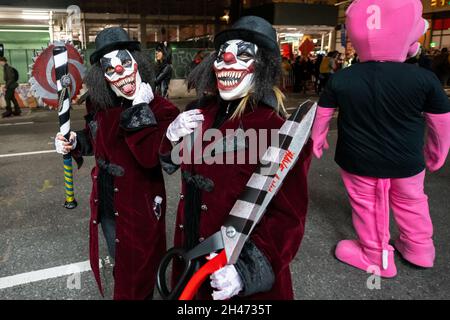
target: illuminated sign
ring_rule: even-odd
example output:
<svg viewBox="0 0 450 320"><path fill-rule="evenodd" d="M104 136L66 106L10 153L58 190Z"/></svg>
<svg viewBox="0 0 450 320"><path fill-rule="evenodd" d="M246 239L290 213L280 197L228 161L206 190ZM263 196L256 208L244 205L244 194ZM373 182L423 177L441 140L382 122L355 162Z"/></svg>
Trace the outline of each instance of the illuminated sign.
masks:
<svg viewBox="0 0 450 320"><path fill-rule="evenodd" d="M430 0L430 4L431 8L440 8L448 6L450 6L450 1L446 0Z"/></svg>

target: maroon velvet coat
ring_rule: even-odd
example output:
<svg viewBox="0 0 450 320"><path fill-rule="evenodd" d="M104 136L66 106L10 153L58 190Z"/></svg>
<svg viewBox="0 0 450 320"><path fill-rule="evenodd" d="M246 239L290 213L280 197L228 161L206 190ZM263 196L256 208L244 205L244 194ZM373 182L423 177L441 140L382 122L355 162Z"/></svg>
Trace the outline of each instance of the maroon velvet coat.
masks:
<svg viewBox="0 0 450 320"><path fill-rule="evenodd" d="M124 168L124 176L114 177L114 208L116 212L116 244L114 278L115 282L114 293L114 299L144 299L153 293L157 267L166 249L165 221L166 197L163 177L160 164L158 151L163 137L169 124L175 119L179 111L173 104L163 98L157 97L149 104L156 118L157 125L141 129L135 132L126 132L119 126L120 116L124 109L119 106L96 112L94 120L98 123L95 139L86 128L86 136L90 137L96 159L101 158ZM99 218L98 205L98 190L97 181L99 169L98 165L91 171L93 186L90 201L91 210L90 229L90 262L96 280L103 294L99 271L98 232L98 222ZM163 197L161 220L156 219L153 208L153 201L156 196Z"/></svg>
<svg viewBox="0 0 450 320"><path fill-rule="evenodd" d="M293 291L289 265L294 258L299 248L304 232L308 201L307 184L307 174L311 160L311 144L307 143L299 160L286 179L281 189L272 201L263 218L253 232L250 238L257 247L268 259L271 264L275 277L274 285L269 292L255 294L244 299L272 300L279 299L293 299ZM231 209L241 193L257 165L247 165L205 164L189 165L181 164L182 171L194 172L212 180L214 184L214 190L210 192L202 192L202 202L204 206L200 219L200 238L206 238L217 232L225 221ZM224 133L226 129L236 129L241 126L244 130L251 129L279 129L285 120L275 113L273 109L264 105L260 105L253 111L245 113L240 120L227 120L218 129ZM182 196L178 207L177 224L175 235L175 247L182 247L185 241L184 212L184 197ZM215 101L203 109L205 120L203 124L203 130L212 127L219 106ZM212 289L208 282L199 291L196 299L211 299ZM177 279L180 271L179 267L175 266L173 278ZM182 187L182 195L186 193L186 185L183 180ZM207 147L210 143L203 143L203 148Z"/></svg>

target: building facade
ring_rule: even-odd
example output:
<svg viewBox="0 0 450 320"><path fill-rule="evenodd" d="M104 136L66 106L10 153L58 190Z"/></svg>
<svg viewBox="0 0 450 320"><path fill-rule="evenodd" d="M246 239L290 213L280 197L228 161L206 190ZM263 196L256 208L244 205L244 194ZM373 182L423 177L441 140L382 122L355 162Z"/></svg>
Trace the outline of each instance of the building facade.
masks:
<svg viewBox="0 0 450 320"><path fill-rule="evenodd" d="M446 0L422 0L423 5L424 9L424 17L429 21L430 27L426 35L423 40L424 47L428 49L435 48L435 49L450 48L450 2Z"/></svg>

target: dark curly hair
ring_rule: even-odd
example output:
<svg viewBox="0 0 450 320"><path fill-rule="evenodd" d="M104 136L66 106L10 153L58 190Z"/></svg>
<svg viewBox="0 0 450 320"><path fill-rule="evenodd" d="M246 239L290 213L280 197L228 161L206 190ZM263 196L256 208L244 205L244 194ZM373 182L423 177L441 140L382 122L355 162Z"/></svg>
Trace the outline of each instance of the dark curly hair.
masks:
<svg viewBox="0 0 450 320"><path fill-rule="evenodd" d="M263 48L259 48L255 60L255 70L254 74L255 80L254 90L251 95L250 99L256 104L262 100L269 93L274 93L281 77L281 59L278 52L271 52ZM203 97L205 94L218 96L219 92L217 88L217 81L214 69L214 62L217 57L217 52L213 52L208 56L197 66L192 70L187 79L187 85L189 90L195 89L199 98Z"/></svg>
<svg viewBox="0 0 450 320"><path fill-rule="evenodd" d="M96 62L90 69L84 80L89 92L88 97L95 110L101 110L116 106L119 99L110 87L104 76L104 72L101 67L100 62ZM138 65L138 70L143 82L150 84L153 90L155 89L155 84L154 65L151 63L149 58L143 53L139 51L130 52Z"/></svg>

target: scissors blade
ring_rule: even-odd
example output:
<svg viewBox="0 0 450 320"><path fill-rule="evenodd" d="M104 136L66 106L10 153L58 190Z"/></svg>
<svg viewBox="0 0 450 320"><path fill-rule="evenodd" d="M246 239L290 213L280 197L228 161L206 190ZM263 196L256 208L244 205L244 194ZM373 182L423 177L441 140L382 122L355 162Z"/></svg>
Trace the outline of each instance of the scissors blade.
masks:
<svg viewBox="0 0 450 320"><path fill-rule="evenodd" d="M192 249L186 254L186 258L190 260L193 260L207 255L211 253L216 252L224 248L224 245L222 235L220 231L218 231L200 243Z"/></svg>
<svg viewBox="0 0 450 320"><path fill-rule="evenodd" d="M264 214L270 202L278 191L289 171L295 164L303 148L309 137L315 116L317 104L308 100L300 106L284 124L279 131L279 142L278 146L273 145L269 147L263 156L261 163L251 177L246 186L244 191L238 199L233 207L225 224L221 227L221 231L225 249L228 264L235 264L247 239Z"/></svg>

